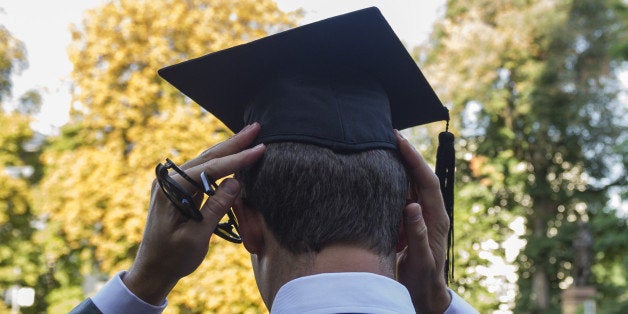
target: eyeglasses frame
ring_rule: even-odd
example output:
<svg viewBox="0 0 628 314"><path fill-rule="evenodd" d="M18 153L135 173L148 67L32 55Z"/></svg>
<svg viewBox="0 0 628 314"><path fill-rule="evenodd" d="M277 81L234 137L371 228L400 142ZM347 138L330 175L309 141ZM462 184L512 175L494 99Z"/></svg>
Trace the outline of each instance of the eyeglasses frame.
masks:
<svg viewBox="0 0 628 314"><path fill-rule="evenodd" d="M167 158L164 164L158 164L155 170L158 183L164 193L184 217L197 221L202 221L203 217L194 199L195 194L191 196L184 188L171 177L168 170L172 169L197 189L200 190L209 197L215 196L215 191L218 187L214 179L209 176L203 171L200 176L202 184L200 184L189 176L173 162ZM239 232L239 228L233 211L230 207L227 211L228 218L227 222L219 222L213 233L226 240L235 243L243 243Z"/></svg>

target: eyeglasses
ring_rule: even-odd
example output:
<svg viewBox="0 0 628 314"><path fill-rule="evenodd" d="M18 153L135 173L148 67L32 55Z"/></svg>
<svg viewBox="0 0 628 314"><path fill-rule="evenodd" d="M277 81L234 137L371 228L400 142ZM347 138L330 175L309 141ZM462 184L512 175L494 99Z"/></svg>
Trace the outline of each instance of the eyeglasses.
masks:
<svg viewBox="0 0 628 314"><path fill-rule="evenodd" d="M193 196L189 195L184 188L169 175L169 169L172 169L180 175L197 189L202 191L209 197L213 196L218 187L213 179L202 172L200 176L202 183L201 185L190 177L173 162L168 158L164 164L159 163L155 169L157 180L162 190L173 204L180 212L183 216L196 221L201 221L203 217L199 209L201 207L196 204ZM213 233L228 241L241 244L242 240L239 234L239 230L237 222L231 208L227 210L228 222L220 222Z"/></svg>

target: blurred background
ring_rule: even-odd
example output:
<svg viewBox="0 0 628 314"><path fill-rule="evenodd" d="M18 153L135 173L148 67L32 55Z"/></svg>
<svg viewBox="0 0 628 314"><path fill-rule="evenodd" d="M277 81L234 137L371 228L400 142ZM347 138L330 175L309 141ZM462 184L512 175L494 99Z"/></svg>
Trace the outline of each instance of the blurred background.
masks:
<svg viewBox="0 0 628 314"><path fill-rule="evenodd" d="M95 292L116 272L129 268L141 239L155 165L168 157L181 163L232 134L219 122L156 76L159 68L317 20L369 6L378 6L451 112L457 152L455 243L455 274L450 286L483 313L628 313L628 189L626 172L628 161L628 3L624 0L444 0L424 1L168 0L158 1L136 0L0 0L0 313L64 313ZM213 238L207 259L194 274L180 281L170 297L166 313L266 313L251 272L248 255L242 247ZM436 135L446 126L437 124L403 131L432 162Z"/></svg>

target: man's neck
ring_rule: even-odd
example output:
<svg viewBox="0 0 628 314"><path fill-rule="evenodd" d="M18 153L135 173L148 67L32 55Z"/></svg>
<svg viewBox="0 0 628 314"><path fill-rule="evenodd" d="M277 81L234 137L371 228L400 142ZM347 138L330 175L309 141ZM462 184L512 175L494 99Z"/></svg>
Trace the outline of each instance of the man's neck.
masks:
<svg viewBox="0 0 628 314"><path fill-rule="evenodd" d="M277 250L266 262L267 275L270 275L265 282L268 286L266 291L270 293L266 301L271 303L280 287L294 279L307 276L325 273L352 272L366 272L381 275L394 279L395 273L395 254L388 257L383 257L369 250L351 245L333 245L325 248L318 253L292 254L282 249Z"/></svg>
<svg viewBox="0 0 628 314"><path fill-rule="evenodd" d="M388 277L394 279L394 259L383 257L369 250L349 245L334 245L324 249L319 253L306 256L308 266L303 274L297 274L294 278L323 273L348 272L368 272Z"/></svg>

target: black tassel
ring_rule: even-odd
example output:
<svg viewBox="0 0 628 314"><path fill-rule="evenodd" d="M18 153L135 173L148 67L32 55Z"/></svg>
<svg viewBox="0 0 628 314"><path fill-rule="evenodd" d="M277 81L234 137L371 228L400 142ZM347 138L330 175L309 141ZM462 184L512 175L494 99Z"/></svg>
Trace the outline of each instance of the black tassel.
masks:
<svg viewBox="0 0 628 314"><path fill-rule="evenodd" d="M436 165L436 174L439 179L441 191L444 201L446 211L450 221L450 226L447 244L447 257L445 265L445 279L448 284L453 278L454 272L453 268L454 220L454 183L455 161L454 138L453 134L448 131L449 121L447 121L447 127L446 131L439 134L439 145L437 150Z"/></svg>

